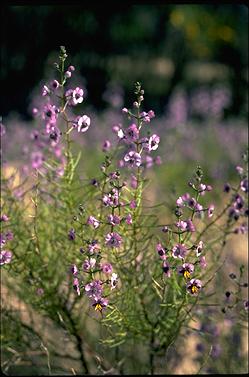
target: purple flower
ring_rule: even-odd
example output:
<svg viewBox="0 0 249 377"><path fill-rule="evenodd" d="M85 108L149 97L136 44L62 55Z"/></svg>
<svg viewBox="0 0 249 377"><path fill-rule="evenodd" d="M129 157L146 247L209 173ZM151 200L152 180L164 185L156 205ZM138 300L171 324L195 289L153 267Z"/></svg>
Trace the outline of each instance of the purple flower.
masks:
<svg viewBox="0 0 249 377"><path fill-rule="evenodd" d="M162 160L160 156L159 155L155 157L154 161L156 165L161 165L162 164Z"/></svg>
<svg viewBox="0 0 249 377"><path fill-rule="evenodd" d="M208 218L211 218L213 215L214 208L215 208L213 204L210 204L208 208Z"/></svg>
<svg viewBox="0 0 249 377"><path fill-rule="evenodd" d="M172 250L172 255L174 258L178 258L182 259L185 258L186 252L187 254L187 249L184 244L178 244L174 246Z"/></svg>
<svg viewBox="0 0 249 377"><path fill-rule="evenodd" d="M5 237L6 241L9 241L13 240L14 236L13 232L9 230L5 233Z"/></svg>
<svg viewBox="0 0 249 377"><path fill-rule="evenodd" d="M111 274L113 269L111 264L109 263L104 263L101 267L102 271L106 274Z"/></svg>
<svg viewBox="0 0 249 377"><path fill-rule="evenodd" d="M169 277L171 276L170 266L168 262L164 261L163 264L162 269L166 276Z"/></svg>
<svg viewBox="0 0 249 377"><path fill-rule="evenodd" d="M88 260L87 258L84 262L82 267L84 271L88 271L96 265L96 260L95 258L91 258Z"/></svg>
<svg viewBox="0 0 249 377"><path fill-rule="evenodd" d="M198 279L191 279L190 282L187 283L187 289L193 296L197 296L199 292L199 291L202 287L202 282Z"/></svg>
<svg viewBox="0 0 249 377"><path fill-rule="evenodd" d="M189 201L190 197L189 193L185 193L185 194L178 198L176 202L176 204L180 207L185 206L188 201Z"/></svg>
<svg viewBox="0 0 249 377"><path fill-rule="evenodd" d="M61 132L58 127L54 126L53 126L51 127L50 128L49 133L49 137L52 141L53 142L53 146L55 146L59 141L61 136Z"/></svg>
<svg viewBox="0 0 249 377"><path fill-rule="evenodd" d="M68 78L70 78L72 74L70 71L66 71L65 73L65 77Z"/></svg>
<svg viewBox="0 0 249 377"><path fill-rule="evenodd" d="M42 296L44 293L44 292L43 288L39 287L38 289L37 287L36 293L38 296Z"/></svg>
<svg viewBox="0 0 249 377"><path fill-rule="evenodd" d="M187 202L190 198L190 194L188 193L184 193L186 194L183 194L181 198L182 198L182 200Z"/></svg>
<svg viewBox="0 0 249 377"><path fill-rule="evenodd" d="M187 228L187 222L181 220L177 222L176 225L181 231L185 231Z"/></svg>
<svg viewBox="0 0 249 377"><path fill-rule="evenodd" d="M12 258L12 252L8 250L1 250L0 255L0 265L2 265L10 263Z"/></svg>
<svg viewBox="0 0 249 377"><path fill-rule="evenodd" d="M125 134L122 128L118 128L120 129L117 129L117 135L119 139L123 139L125 136Z"/></svg>
<svg viewBox="0 0 249 377"><path fill-rule="evenodd" d="M100 247L96 240L93 240L93 241L89 243L88 247L88 251L90 255L94 254L94 253L99 251L100 249Z"/></svg>
<svg viewBox="0 0 249 377"><path fill-rule="evenodd" d="M89 117L86 115L82 115L84 116L79 116L73 121L73 125L75 128L77 127L78 132L83 132L83 133L87 131L90 126L91 121Z"/></svg>
<svg viewBox="0 0 249 377"><path fill-rule="evenodd" d="M150 110L148 113L143 111L144 112L140 113L140 116L144 122L149 123L151 119L155 117L155 114L153 110Z"/></svg>
<svg viewBox="0 0 249 377"><path fill-rule="evenodd" d="M72 274L75 275L77 275L78 274L78 270L76 265L74 264L73 264L70 269Z"/></svg>
<svg viewBox="0 0 249 377"><path fill-rule="evenodd" d="M38 115L38 111L39 112L37 108L34 107L32 110L32 114L34 117Z"/></svg>
<svg viewBox="0 0 249 377"><path fill-rule="evenodd" d="M199 193L203 193L202 194L206 191L207 187L206 185L201 183L199 186Z"/></svg>
<svg viewBox="0 0 249 377"><path fill-rule="evenodd" d="M236 166L236 169L239 175L242 175L244 171L244 169L240 166Z"/></svg>
<svg viewBox="0 0 249 377"><path fill-rule="evenodd" d="M117 171L113 171L115 172L111 172L109 175L110 178L114 180L119 178L120 177L120 173Z"/></svg>
<svg viewBox="0 0 249 377"><path fill-rule="evenodd" d="M160 137L158 135L154 134L149 138L148 145L148 150L150 151L155 150L157 149L160 142Z"/></svg>
<svg viewBox="0 0 249 377"><path fill-rule="evenodd" d="M192 208L196 208L197 203L195 198L191 197L193 198L189 198L189 200L187 202L188 206Z"/></svg>
<svg viewBox="0 0 249 377"><path fill-rule="evenodd" d="M110 214L109 216L108 214L108 223L114 226L120 224L120 220L119 216Z"/></svg>
<svg viewBox="0 0 249 377"><path fill-rule="evenodd" d="M83 102L83 96L84 92L82 88L77 87L73 90L74 89L68 89L65 94L65 96L67 100L69 105L74 106L78 104Z"/></svg>
<svg viewBox="0 0 249 377"><path fill-rule="evenodd" d="M203 241L199 241L199 242L196 248L196 256L199 257L202 252L204 244L203 245Z"/></svg>
<svg viewBox="0 0 249 377"><path fill-rule="evenodd" d="M42 119L51 124L55 125L58 116L59 110L56 106L49 103L45 105L42 112Z"/></svg>
<svg viewBox="0 0 249 377"><path fill-rule="evenodd" d="M132 167L137 166L138 168L141 164L141 157L138 153L134 151L130 151L124 156L124 160L127 166Z"/></svg>
<svg viewBox="0 0 249 377"><path fill-rule="evenodd" d="M73 241L74 240L75 240L76 235L75 234L75 230L72 228L71 228L68 233L68 239Z"/></svg>
<svg viewBox="0 0 249 377"><path fill-rule="evenodd" d="M238 194L235 196L235 200L234 205L233 203L235 209L240 210L242 209L244 205L244 201L242 197Z"/></svg>
<svg viewBox="0 0 249 377"><path fill-rule="evenodd" d="M184 263L183 265L178 268L178 273L183 275L185 278L189 279L191 274L194 272L194 265L190 263Z"/></svg>
<svg viewBox="0 0 249 377"><path fill-rule="evenodd" d="M229 192L231 189L231 187L229 183L226 183L224 186L223 191L227 193L229 193Z"/></svg>
<svg viewBox="0 0 249 377"><path fill-rule="evenodd" d="M88 297L91 298L98 300L101 297L103 289L101 280L94 280L90 283L89 283L85 286L85 290Z"/></svg>
<svg viewBox="0 0 249 377"><path fill-rule="evenodd" d="M196 229L191 219L187 219L189 220L186 220L187 226L186 230L189 232L195 232Z"/></svg>
<svg viewBox="0 0 249 377"><path fill-rule="evenodd" d="M83 96L84 92L82 88L77 87L73 90L72 95L72 103L73 105L77 105L78 103L82 103L83 101Z"/></svg>
<svg viewBox="0 0 249 377"><path fill-rule="evenodd" d="M32 152L31 156L31 160L32 168L37 169L38 169L42 166L44 161L44 157L42 153L43 152L37 151L36 152Z"/></svg>
<svg viewBox="0 0 249 377"><path fill-rule="evenodd" d="M128 127L125 131L125 140L128 142L133 142L137 140L138 140L139 136L139 131L136 125L137 124L132 124L132 125Z"/></svg>
<svg viewBox="0 0 249 377"><path fill-rule="evenodd" d="M100 184L98 182L94 177L91 181L91 185L95 186L96 187Z"/></svg>
<svg viewBox="0 0 249 377"><path fill-rule="evenodd" d="M131 214L128 214L125 218L126 223L129 225L133 224L132 223L132 218Z"/></svg>
<svg viewBox="0 0 249 377"><path fill-rule="evenodd" d="M203 213L202 210L203 212L203 206L201 204L197 203L196 202L194 206L197 216L198 214L200 218Z"/></svg>
<svg viewBox="0 0 249 377"><path fill-rule="evenodd" d="M230 218L232 218L236 221L238 220L240 215L240 211L239 210L232 207L230 207L229 212L228 214Z"/></svg>
<svg viewBox="0 0 249 377"><path fill-rule="evenodd" d="M1 248L6 244L6 240L5 235L4 236L1 232L0 237L0 244Z"/></svg>
<svg viewBox="0 0 249 377"><path fill-rule="evenodd" d="M245 192L246 193L248 193L248 179L245 179L241 181L240 186L241 190Z"/></svg>
<svg viewBox="0 0 249 377"><path fill-rule="evenodd" d="M103 198L102 199L104 205L107 206L114 206L114 207L118 205L119 197L119 191L115 188L113 188L111 192L108 194L104 194Z"/></svg>
<svg viewBox="0 0 249 377"><path fill-rule="evenodd" d="M134 201L133 199L130 203L130 208L135 209L137 206L135 199Z"/></svg>
<svg viewBox="0 0 249 377"><path fill-rule="evenodd" d="M249 309L249 301L247 300L245 300L244 303L244 308L247 312Z"/></svg>
<svg viewBox="0 0 249 377"><path fill-rule="evenodd" d="M122 241L122 237L117 233L113 232L108 234L107 234L105 238L106 242L106 246L107 245L110 247L120 247Z"/></svg>
<svg viewBox="0 0 249 377"><path fill-rule="evenodd" d="M72 65L71 64L68 68L68 71L73 72L75 71L75 67Z"/></svg>
<svg viewBox="0 0 249 377"><path fill-rule="evenodd" d="M50 92L50 90L45 84L42 89L42 96L47 96Z"/></svg>
<svg viewBox="0 0 249 377"><path fill-rule="evenodd" d="M155 114L153 110L150 110L148 113L149 118L151 119L155 117Z"/></svg>
<svg viewBox="0 0 249 377"><path fill-rule="evenodd" d="M110 150L111 146L111 142L109 140L105 140L102 146L102 151L104 152L108 152Z"/></svg>
<svg viewBox="0 0 249 377"><path fill-rule="evenodd" d="M118 279L118 275L116 273L112 273L111 280L111 290L115 289L116 288Z"/></svg>
<svg viewBox="0 0 249 377"><path fill-rule="evenodd" d="M101 312L102 312L102 310L106 308L108 304L108 300L102 297L101 297L97 299L95 299L92 301L92 305L95 309L97 312L97 310Z"/></svg>
<svg viewBox="0 0 249 377"><path fill-rule="evenodd" d="M56 90L60 85L58 81L57 80L53 80L50 85L53 90Z"/></svg>
<svg viewBox="0 0 249 377"><path fill-rule="evenodd" d="M199 262L202 269L204 269L208 266L207 265L206 261L205 256L201 256Z"/></svg>
<svg viewBox="0 0 249 377"><path fill-rule="evenodd" d="M68 89L65 94L65 96L69 104L69 105L73 105L72 98L73 89Z"/></svg>
<svg viewBox="0 0 249 377"><path fill-rule="evenodd" d="M4 215L1 215L0 220L1 221L5 222L9 221L9 219L7 215L6 214L2 214Z"/></svg>
<svg viewBox="0 0 249 377"><path fill-rule="evenodd" d="M167 226L163 226L162 231L162 232L167 233L169 230Z"/></svg>
<svg viewBox="0 0 249 377"><path fill-rule="evenodd" d="M248 227L246 223L244 223L239 226L240 227L235 228L234 233L237 234L246 234L248 230Z"/></svg>
<svg viewBox="0 0 249 377"><path fill-rule="evenodd" d="M74 278L73 281L73 287L76 291L78 295L80 295L80 291L79 282L78 278Z"/></svg>
<svg viewBox="0 0 249 377"><path fill-rule="evenodd" d="M87 224L92 225L93 225L94 229L98 228L100 224L100 223L97 219L92 216L89 216L87 222Z"/></svg>
<svg viewBox="0 0 249 377"><path fill-rule="evenodd" d="M161 243L158 243L156 247L158 253L161 259L165 260L167 258L166 254L166 250L162 247Z"/></svg>
<svg viewBox="0 0 249 377"><path fill-rule="evenodd" d="M0 134L1 138L6 132L6 129L4 125L0 122Z"/></svg>
<svg viewBox="0 0 249 377"><path fill-rule="evenodd" d="M148 155L146 155L145 158L146 168L151 168L154 164L154 162L153 157L152 157Z"/></svg>
<svg viewBox="0 0 249 377"><path fill-rule="evenodd" d="M121 168L125 166L125 163L123 159L122 159L118 161L118 167Z"/></svg>

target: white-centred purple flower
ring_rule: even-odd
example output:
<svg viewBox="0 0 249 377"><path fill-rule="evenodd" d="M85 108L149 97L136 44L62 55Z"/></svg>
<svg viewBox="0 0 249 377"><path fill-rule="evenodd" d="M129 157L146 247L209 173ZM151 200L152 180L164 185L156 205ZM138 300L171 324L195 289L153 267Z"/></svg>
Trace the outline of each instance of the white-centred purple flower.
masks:
<svg viewBox="0 0 249 377"><path fill-rule="evenodd" d="M126 164L126 166L131 167L135 167L133 166L139 167L141 164L141 158L140 154L134 151L130 151L124 156L124 160Z"/></svg>
<svg viewBox="0 0 249 377"><path fill-rule="evenodd" d="M82 115L84 116L78 116L73 123L74 127L77 127L78 132L85 132L89 129L91 122L90 118L86 115Z"/></svg>
<svg viewBox="0 0 249 377"><path fill-rule="evenodd" d="M120 246L122 242L122 238L119 234L115 232L110 232L112 233L107 234L105 238L106 244L107 246L112 247L120 247Z"/></svg>

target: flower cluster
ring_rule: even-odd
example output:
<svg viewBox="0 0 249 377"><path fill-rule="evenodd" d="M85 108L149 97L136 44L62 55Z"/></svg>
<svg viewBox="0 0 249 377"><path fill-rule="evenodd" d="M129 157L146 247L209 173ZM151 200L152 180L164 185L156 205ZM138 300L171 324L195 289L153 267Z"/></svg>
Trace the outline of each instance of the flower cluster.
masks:
<svg viewBox="0 0 249 377"><path fill-rule="evenodd" d="M167 244L158 243L156 247L158 253L162 261L162 269L165 276L169 279L174 272L185 278L187 292L194 296L198 295L199 292L202 287L202 282L198 277L193 277L194 274L201 275L202 270L207 267L206 257L203 255L204 247L204 243L200 238L201 234L194 239L197 227L194 223L195 216L203 219L206 211L208 220L213 216L214 206L212 203L207 207L200 202L204 194L212 190L212 186L202 183L203 172L198 166L194 178L188 183L193 191L193 196L188 192L178 198L176 201L175 215L177 220L171 227L167 226L163 226L162 231L167 235L169 240ZM176 236L178 242L174 242L174 236Z"/></svg>
<svg viewBox="0 0 249 377"><path fill-rule="evenodd" d="M81 288L90 301L95 310L102 312L102 310L106 308L110 300L107 298L112 290L116 288L118 279L118 275L113 272L113 268L111 263L106 262L102 263L101 249L97 242L89 241L89 247L86 249L81 248L81 253L86 257L82 264L80 268L73 264L70 269L73 276L73 287L79 296L81 295Z"/></svg>
<svg viewBox="0 0 249 377"><path fill-rule="evenodd" d="M113 252L122 250L124 245L124 239L121 233L133 225L133 218L137 209L137 191L139 183L139 178L141 182L140 172L148 165L148 154L157 150L160 140L159 136L148 131L148 137L143 137L141 134L143 124L148 124L155 115L151 109L148 113L140 111L140 107L143 100L144 91L141 89L141 85L137 82L135 92L137 99L132 106L137 110L136 114L125 108L121 111L128 115L129 119L133 118L135 120L126 128L119 126L114 126L113 130L117 135L117 146L122 146L126 150L121 161L119 163L119 167L124 166L131 168L137 168L136 174L131 173L130 186L132 190L127 189L127 181L120 178L121 174L119 170L112 170L112 150L114 146L108 139L102 145L102 151L109 154L105 156L105 161L101 164L102 180L92 180L91 184L99 190L100 195L99 200L100 206L96 215L92 213L87 215L84 224L88 229L87 235L93 232L92 239L86 239L79 234L85 245L80 249L82 253L87 255L82 268L84 272L89 274L90 278L87 283L83 285L85 293L91 300L93 306L98 310L102 309L108 305L107 294L109 286L111 291L116 287L118 276L113 271L112 263L107 262L103 264L101 261L105 251L109 254ZM80 283L78 277L74 275L74 287L80 295ZM69 239L76 238L71 228L68 235ZM103 275L110 275L110 278L104 280ZM74 265L73 271L75 275L78 270ZM96 234L101 234L101 238L96 240ZM127 190L131 193L127 195ZM147 155L143 156L144 151Z"/></svg>
<svg viewBox="0 0 249 377"><path fill-rule="evenodd" d="M153 157L151 154L159 148L160 138L157 134L151 133L150 129L147 129L147 135L143 137L142 132L143 125L149 124L155 116L153 109L147 112L139 110L144 99L144 91L141 87L141 84L137 82L135 92L137 99L133 104L133 111L126 108L122 109L123 114L127 115L131 122L127 128L125 128L120 124L113 127L113 132L117 134L118 139L126 148L126 152L123 157L119 162L119 167L126 167L130 168L143 167L149 168L156 164L161 164L161 160L160 156Z"/></svg>
<svg viewBox="0 0 249 377"><path fill-rule="evenodd" d="M228 209L228 218L229 223L235 224L235 222L237 226L233 229L235 234L245 234L248 230L248 225L246 220L248 217L249 210L248 209L248 171L246 167L238 166L237 165L236 169L240 179L239 185L237 188L233 187L227 182L224 186L224 193L232 193L231 203ZM247 156L246 153L243 157L245 162L247 162ZM237 224L241 218L241 224L239 225Z"/></svg>
<svg viewBox="0 0 249 377"><path fill-rule="evenodd" d="M42 91L42 95L46 100L39 110L37 107L33 108L33 115L36 117L40 117L44 125L44 129L35 135L36 141L38 141L39 133L44 136L47 136L51 147L56 149L54 153L56 157L62 157L62 155L59 144L63 132L67 136L73 129L77 129L78 133L85 132L89 129L91 121L87 115L79 115L70 119L67 110L68 108L71 115L71 109L82 103L84 99L84 91L81 87L71 88L66 88L68 80L72 75L75 70L75 67L71 65L65 69L65 62L67 55L65 48L61 46L60 60L59 64L55 62L55 66L58 71L60 76L60 80L53 79L50 83L43 86ZM40 151L36 151L32 157L32 165L34 168L38 168L42 165L44 158L44 154ZM60 125L61 121L66 122L67 127L64 131ZM64 160L60 162L66 163Z"/></svg>
<svg viewBox="0 0 249 377"><path fill-rule="evenodd" d="M1 249L0 254L0 264L1 266L10 263L12 259L12 253L11 251L6 249L6 245L9 241L13 240L14 236L12 232L12 231L9 230L5 232L0 234L0 245ZM0 221L4 223L8 222L9 221L9 217L5 214L1 214Z"/></svg>
<svg viewBox="0 0 249 377"><path fill-rule="evenodd" d="M37 177L37 181L30 190L35 190L35 197L30 198L34 205L29 224L21 207L11 205L12 197L3 202L16 210L15 223L16 246L7 246L13 240L13 233L7 229L11 213L3 206L4 212L0 218L3 229L0 236L1 247L0 266L8 265L11 261L13 252L16 262L9 265L9 272L19 273L24 289L28 292L27 301L35 298L33 305L39 302L39 307L50 315L57 314L62 322L72 324L68 328L78 342L81 329L75 321L82 313L77 301L86 298L91 313L97 312L103 326L108 326L108 339L101 339L112 347L123 344L127 340L149 341L151 374L155 374L153 358L164 354L182 332L186 334L192 329L188 322L198 318L198 308L211 314L208 307L212 305L212 294L208 293L209 284L222 266L220 252L226 241L226 236L232 233L243 234L248 230L245 218L249 215L245 197L248 193L248 182L247 169L238 165L236 169L240 179L237 188L228 183L224 186L224 198L229 201L221 211L209 199L212 186L203 180L202 169L198 166L186 190L173 204L174 217L170 224L159 224L160 214L156 212L161 204L146 203L148 199L143 194L147 184L146 169L161 162L160 156L156 155L161 142L160 137L153 128L154 110L143 111L141 107L144 97L144 91L139 83L135 84L136 99L131 110L124 107L120 118L124 116L128 122L127 126L120 123L113 125L113 139L109 140L105 137L101 145L104 158L95 177L89 181L76 170L80 157L75 159L71 147L70 133L77 135L86 132L92 123L90 117L79 112L86 95L84 89L77 85L67 86L76 69L71 65L65 68L66 52L61 46L60 63L55 65L61 77L44 84L41 95L44 102L39 109L35 108L33 112L41 121L42 128L31 132L32 149L25 145L25 153L29 155L32 168L38 170L31 175ZM222 313L229 313L231 308L237 308L243 320L248 310L248 300L241 288L249 286L233 273L229 275L235 287L224 292ZM215 337L219 335L216 327L207 320L200 325L198 332L211 334ZM66 253L58 261L58 251L62 244L61 235L64 235ZM212 356L219 355L221 351L219 341L214 339ZM65 290L64 277L65 269L69 276L70 285L69 290ZM53 171L64 178L54 180ZM23 251L27 250L30 257L22 258ZM160 262L154 263L155 255L154 246ZM1 124L1 133L5 134L5 127ZM73 115L75 108L81 115ZM84 200L84 204L78 204L78 200ZM34 282L35 290L29 289ZM55 277L51 285L51 276Z"/></svg>
<svg viewBox="0 0 249 377"><path fill-rule="evenodd" d="M105 260L104 251L109 254L111 250L120 249L123 243L123 239L120 234L119 227L132 225L132 216L127 211L126 205L120 201L122 190L126 185L119 180L120 175L118 171L107 172L109 165L106 160L101 169L104 176L104 183L96 186L100 188L101 197L100 198L100 207L96 216L92 214L86 215L84 210L79 206L79 215L82 219L85 215L85 222L79 221L82 226L83 223L86 230L82 233L79 227L79 232L73 228L69 229L68 236L69 240L75 240L78 232L78 237L84 243L80 250L81 254L86 258L83 261L82 268L78 268L75 263L71 269L73 276L73 286L79 296L82 288L84 292L89 298L93 307L100 312L108 306L109 301L108 296L117 287L118 277L117 273L113 272L113 267L111 263ZM96 238L98 231L101 236L100 240ZM79 270L85 277L79 277ZM91 182L95 187L95 182ZM87 233L87 238L83 235Z"/></svg>

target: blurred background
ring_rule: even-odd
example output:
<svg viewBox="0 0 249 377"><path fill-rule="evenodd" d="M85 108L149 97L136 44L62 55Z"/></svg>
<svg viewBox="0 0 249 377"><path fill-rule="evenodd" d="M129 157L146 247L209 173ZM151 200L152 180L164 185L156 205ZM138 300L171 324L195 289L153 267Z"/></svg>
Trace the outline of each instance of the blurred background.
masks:
<svg viewBox="0 0 249 377"><path fill-rule="evenodd" d="M18 111L25 119L29 117L27 111L32 90L44 76L44 72L60 45L65 45L72 60L85 81L89 95L88 100L99 112L108 105L102 95L110 83L116 87L122 87L125 101L133 88L133 82L140 79L146 91L146 102L158 115L162 114L173 92L179 85L189 93L196 87L203 86L211 87L219 83L229 88L233 94L224 116L245 114L247 99L248 67L248 7L242 4L215 5L205 4L132 5L119 2L108 6L103 4L91 5L6 6L1 8L1 27L2 31L1 56L1 84L4 95L2 99L2 116L8 115L10 111Z"/></svg>
<svg viewBox="0 0 249 377"><path fill-rule="evenodd" d="M220 193L225 182L236 177L235 166L239 164L241 156L248 143L248 7L242 4L213 5L209 4L151 4L133 5L129 3L109 6L102 4L75 5L1 6L2 43L1 48L1 84L2 90L0 115L7 130L3 145L4 161L20 161L30 165L33 137L31 133L34 129L41 130L41 125L32 118L32 108L41 106L41 87L56 77L54 62L58 61L59 47L64 44L68 53L67 63L75 66L76 70L68 83L69 87L82 86L85 99L75 110L77 114L88 114L91 118L91 127L86 134L73 136L88 162L83 168L87 177L92 176L103 159L102 144L105 139L115 140L112 130L113 125L121 124L125 127L129 124L120 111L123 106L131 108L134 100L134 83L140 80L145 91L144 111L155 110L156 117L151 123L152 131L159 134L161 138L159 152L163 164L149 170L154 186L150 195L154 192L156 198L166 187L180 194L198 163L202 166L210 184L214 184ZM148 167L153 166L153 161L148 161Z"/></svg>
<svg viewBox="0 0 249 377"><path fill-rule="evenodd" d="M86 169L90 172L103 157L101 143L111 132L112 125L125 122L120 110L123 106L131 107L134 100L134 81L141 81L145 92L144 110L154 109L157 117L153 121L153 130L161 136L160 158L167 164L157 167L156 173L165 188L177 181L179 176L186 180L198 163L203 166L211 183L215 180L222 183L234 176L234 166L238 164L242 152L247 145L248 131L248 7L242 4L213 5L209 4L151 4L133 5L129 3L108 5L83 5L1 6L2 43L1 48L1 82L2 92L0 113L7 128L13 130L10 138L5 138L5 155L7 160L17 160L17 144L22 154L21 145L25 144L26 156L30 130L35 127L32 118L32 107L39 105L42 86L57 75L52 64L58 60L59 46L65 45L69 56L67 62L76 66L76 72L68 85L84 87L85 99L76 111L87 113L92 119L91 129L81 138L80 142L87 154L89 146L97 151L89 160Z"/></svg>

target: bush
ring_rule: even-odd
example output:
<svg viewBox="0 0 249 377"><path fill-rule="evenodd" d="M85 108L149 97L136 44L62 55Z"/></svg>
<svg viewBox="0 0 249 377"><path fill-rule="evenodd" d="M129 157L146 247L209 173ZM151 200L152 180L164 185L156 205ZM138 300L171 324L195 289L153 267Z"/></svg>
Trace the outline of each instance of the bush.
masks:
<svg viewBox="0 0 249 377"><path fill-rule="evenodd" d="M4 166L2 178L1 261L3 286L11 292L36 313L35 322L41 317L52 321L51 333L45 331L41 334L34 323L24 321L20 311L4 305L2 344L4 356L2 367L4 372L15 373L14 365L26 358L38 366L40 361L32 359L32 349L40 350L41 354L46 356L48 373L92 374L97 372L103 374L143 374L173 373L180 358L191 358L186 345L192 333L196 333L200 339L197 345L198 356L195 360L195 373L202 370L229 373L239 365L241 372L245 372L246 362L243 354L234 355L234 364L212 363L215 358L223 360L230 351L223 348L230 338L220 326L226 320L240 347L242 333L247 321L248 302L245 297L244 266L240 266L239 275L228 271L224 249L230 237L242 238L246 231L248 181L247 170L247 153L243 155L243 166L237 166L237 183L224 184L224 191L219 193L223 206L217 206L209 199L213 188L206 179L202 168L198 165L187 184L185 192L170 204L173 215L167 211L167 193L158 204L147 205L145 196L149 181L147 171L151 165L161 164L161 158L156 155L161 139L150 127L155 115L153 110L141 111L145 93L138 81L135 85L135 99L130 110L123 107L122 112L127 126L115 125L112 130L116 141L104 140L102 147L105 157L100 169L91 180L81 175L80 154L74 155L72 136L91 131L91 119L87 114L75 115L77 105L83 103L84 91L81 87L70 88L69 81L75 70L73 66L66 67L67 54L64 46L60 48L59 62L54 64L59 76L43 87L42 96L45 102L33 110L37 122L46 126L31 132L34 148L31 154L31 166L20 166L12 172ZM62 355L50 337L57 330L63 331L59 343L67 336L75 347L76 356L68 355L66 345L64 353L73 360L56 365L56 356ZM225 289L223 280L229 276L234 289ZM1 125L2 137L6 128ZM19 374L27 373L24 367ZM33 372L39 374L39 367ZM159 214L161 208L165 213Z"/></svg>

